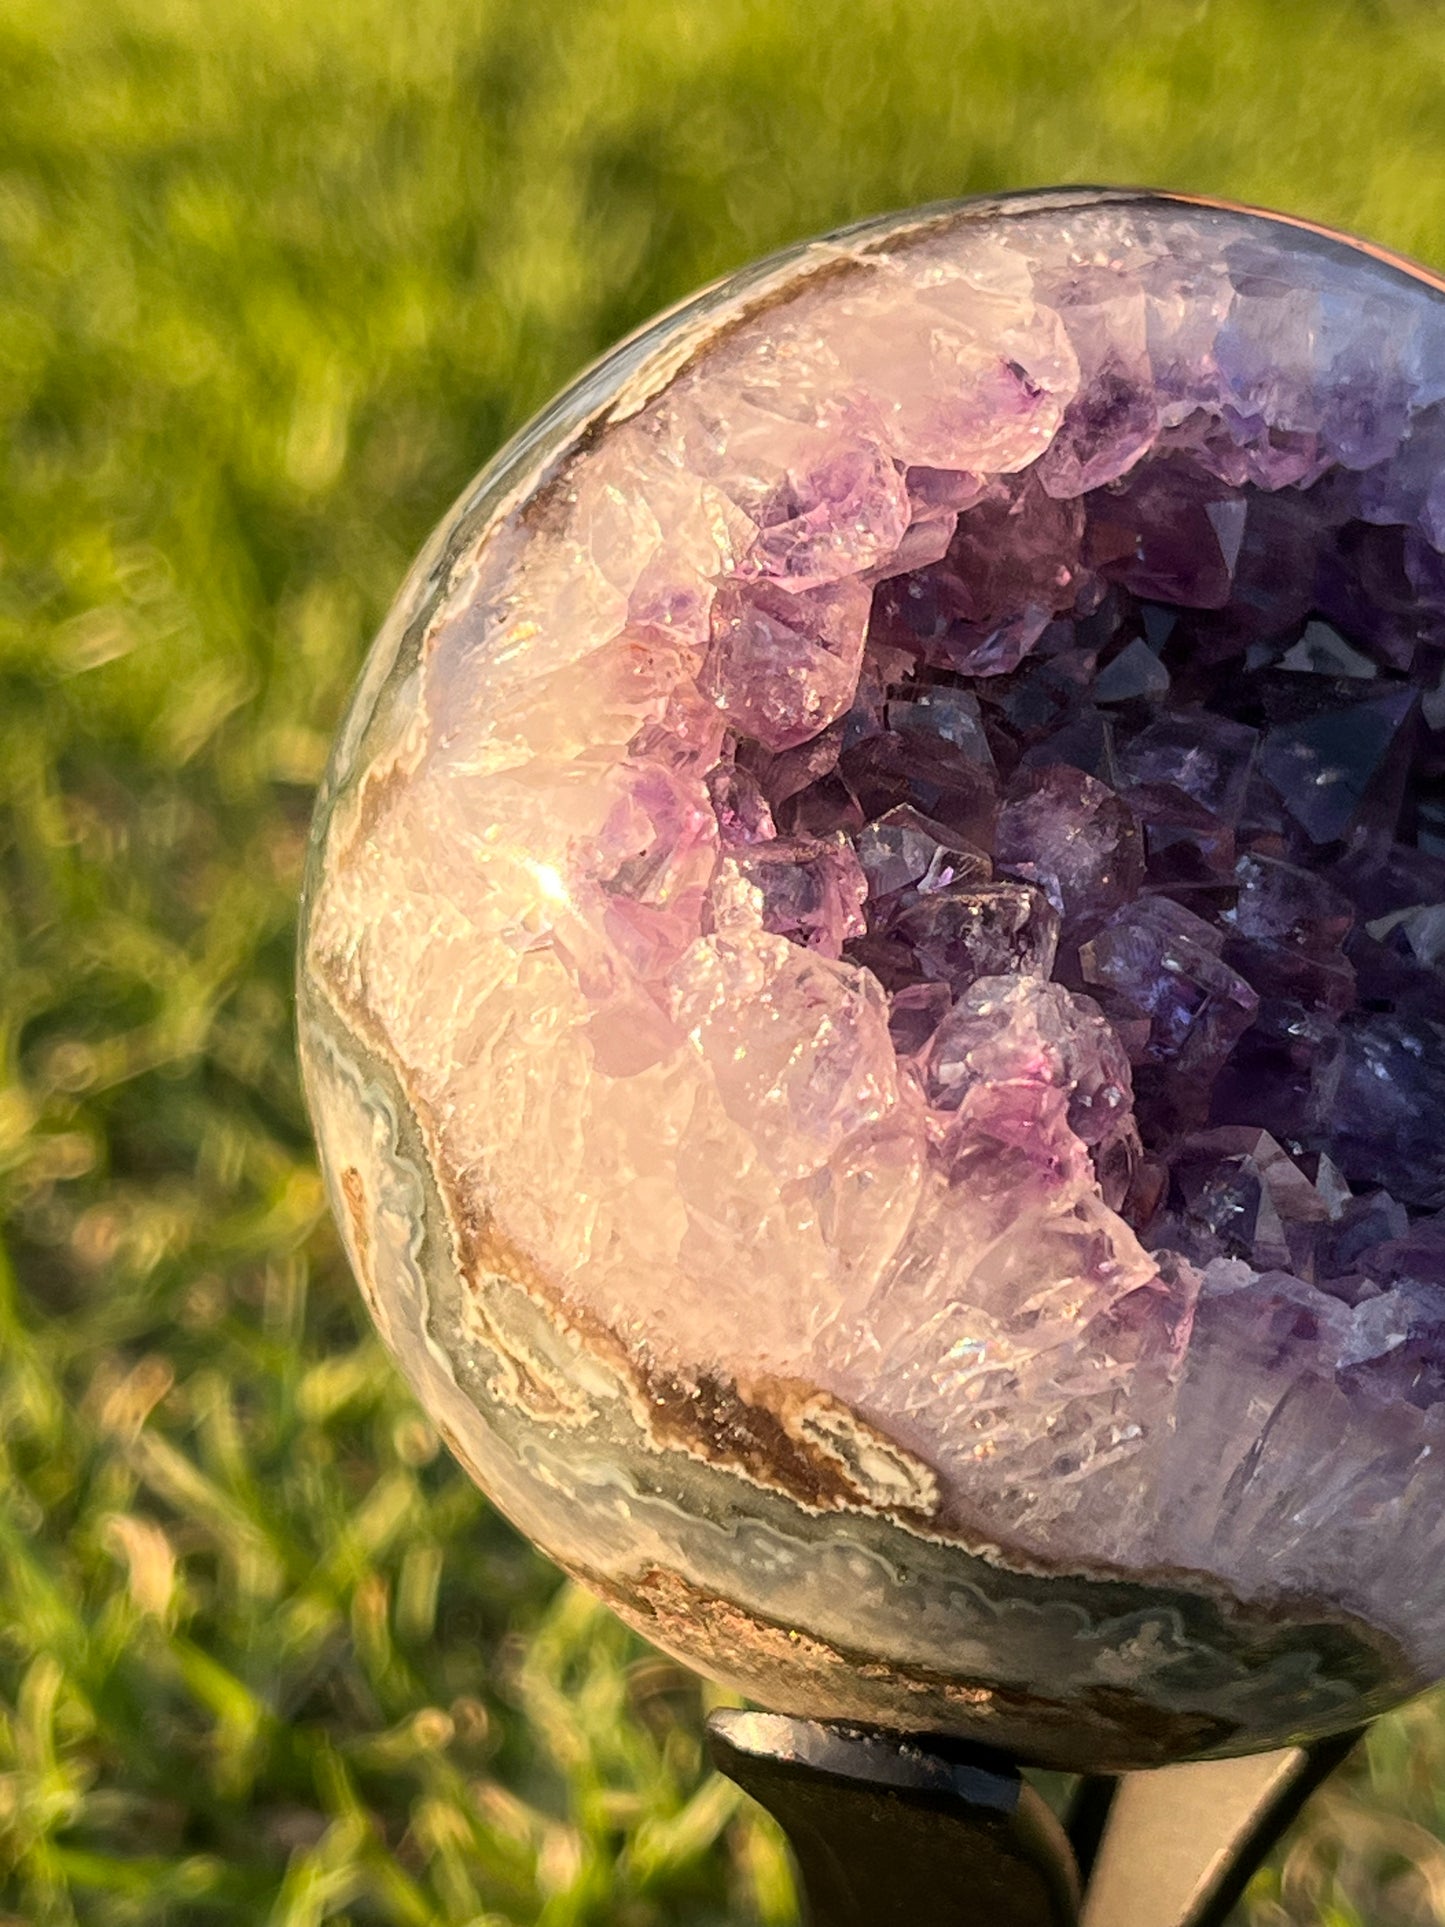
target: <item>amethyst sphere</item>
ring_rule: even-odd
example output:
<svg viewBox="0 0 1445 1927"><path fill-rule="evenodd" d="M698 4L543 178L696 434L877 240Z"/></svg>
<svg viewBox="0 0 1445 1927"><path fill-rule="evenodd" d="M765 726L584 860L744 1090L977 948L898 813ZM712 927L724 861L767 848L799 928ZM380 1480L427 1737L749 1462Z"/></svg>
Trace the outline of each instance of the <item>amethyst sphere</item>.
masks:
<svg viewBox="0 0 1445 1927"><path fill-rule="evenodd" d="M307 1083L338 1219L379 1330L458 1457L525 1533L660 1645L775 1710L963 1733L1053 1765L1115 1769L1267 1747L1356 1723L1445 1671L1445 290L1423 272L1303 223L1158 195L1080 190L921 211L810 244L715 287L616 350L509 446L448 518L403 589L356 692L318 812L301 969Z"/></svg>

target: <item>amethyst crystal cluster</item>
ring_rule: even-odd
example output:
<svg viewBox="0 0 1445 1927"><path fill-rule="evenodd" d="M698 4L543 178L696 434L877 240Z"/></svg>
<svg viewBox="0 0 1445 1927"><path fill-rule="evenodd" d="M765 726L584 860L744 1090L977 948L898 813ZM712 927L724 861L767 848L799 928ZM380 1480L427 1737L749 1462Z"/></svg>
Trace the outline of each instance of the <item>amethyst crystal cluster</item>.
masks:
<svg viewBox="0 0 1445 1927"><path fill-rule="evenodd" d="M503 456L419 563L364 677L320 810L302 966L308 1083L339 1217L379 1325L461 1458L527 1532L658 1641L779 1709L960 1729L1059 1763L1112 1767L1275 1743L1347 1724L1445 1669L1445 648L1445 295L1422 274L1286 221L1148 196L1056 194L893 219L767 263L621 348Z"/></svg>
<svg viewBox="0 0 1445 1927"><path fill-rule="evenodd" d="M870 971L889 994L891 1036L933 1106L955 1112L977 1055L979 1011L1031 1039L1039 1022L1088 1043L1053 1081L1073 1092L1068 1129L1090 1147L1101 1192L1162 1259L1240 1260L1308 1282L1353 1307L1395 1285L1425 1289L1408 1322L1445 1318L1445 1222L1406 1239L1404 1225L1445 1207L1445 982L1435 966L1445 950L1445 749L1428 713L1445 667L1445 572L1421 535L1363 519L1354 486L1228 487L1175 436L1168 455L1084 496L1066 528L1033 469L993 485L993 513L929 565L881 581L864 631L860 682L833 723L795 743L789 726L735 739L710 777L727 890L744 881L762 928ZM1055 583L1008 636L976 615L978 555L992 572L1005 623L1037 579ZM1395 580L1394 607L1371 603L1364 576Z"/></svg>

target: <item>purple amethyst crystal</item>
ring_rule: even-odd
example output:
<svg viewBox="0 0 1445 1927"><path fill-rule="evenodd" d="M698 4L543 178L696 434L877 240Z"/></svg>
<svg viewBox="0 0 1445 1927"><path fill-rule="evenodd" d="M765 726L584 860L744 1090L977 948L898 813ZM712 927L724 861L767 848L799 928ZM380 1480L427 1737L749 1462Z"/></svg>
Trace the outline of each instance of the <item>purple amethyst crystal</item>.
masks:
<svg viewBox="0 0 1445 1927"><path fill-rule="evenodd" d="M1094 922L1132 900L1143 886L1145 871L1143 840L1138 822L1124 798L1084 770L1063 764L1020 769L1006 790L996 834L996 856L1001 873L1038 884L1065 922L1076 928Z"/></svg>
<svg viewBox="0 0 1445 1927"><path fill-rule="evenodd" d="M1042 893L1028 885L1008 882L977 884L960 881L923 895L894 918L892 928L909 947L924 978L947 983L959 994L980 978L1015 973L1048 978L1058 949L1059 917Z"/></svg>
<svg viewBox="0 0 1445 1927"><path fill-rule="evenodd" d="M1312 1089L1311 1135L1326 1149L1352 1185L1386 1187L1407 1204L1433 1210L1445 1207L1445 1058L1445 1025L1364 1011L1348 1014L1317 1058Z"/></svg>
<svg viewBox="0 0 1445 1927"><path fill-rule="evenodd" d="M763 928L833 957L841 956L844 943L866 932L862 907L869 886L853 847L839 834L831 839L778 837L739 850L720 874L719 883L726 889L738 880L756 893L750 913L760 917Z"/></svg>
<svg viewBox="0 0 1445 1927"><path fill-rule="evenodd" d="M1102 1167L1117 1175L1122 1163L1130 1165L1137 1142L1131 1111L1131 1080L1127 1057L1097 1005L1031 973L979 978L955 1003L933 1038L926 1085L932 1104L942 1112L972 1111L999 1124L1001 1093L1014 1117L1018 1116L1016 1097L1023 1095L1026 1116L1036 1104L1041 1112L1052 1112L1066 1128L1063 1134L1088 1147Z"/></svg>
<svg viewBox="0 0 1445 1927"><path fill-rule="evenodd" d="M319 814L303 963L305 1061L334 1201L377 1321L457 1449L512 1517L660 1643L780 1710L967 1732L1042 1760L1099 1770L1284 1743L1345 1725L1445 1669L1445 413L1445 290L1418 271L1291 222L1156 196L1064 192L882 221L761 266L632 340L520 440L417 571L363 681Z"/></svg>
<svg viewBox="0 0 1445 1927"><path fill-rule="evenodd" d="M1140 1060L1164 1068L1180 1110L1206 1109L1208 1087L1256 1016L1259 998L1249 983L1222 961L1223 933L1164 895L1143 896L1119 911L1080 948L1080 969L1086 985L1111 992L1149 1018L1149 1032Z"/></svg>
<svg viewBox="0 0 1445 1927"><path fill-rule="evenodd" d="M905 802L986 850L992 846L998 810L997 779L992 767L980 763L947 739L930 733L884 731L857 742L840 757L837 771L870 820Z"/></svg>
<svg viewBox="0 0 1445 1927"><path fill-rule="evenodd" d="M769 750L782 750L807 742L847 709L858 680L869 602L857 580L831 581L806 589L789 588L766 578L756 581L743 578L719 589L712 611L712 645L703 670L702 690L746 732Z"/></svg>
<svg viewBox="0 0 1445 1927"><path fill-rule="evenodd" d="M1365 700L1343 700L1331 690L1332 701L1295 720L1281 722L1267 732L1261 762L1263 774L1312 844L1328 846L1349 838L1372 816L1387 851L1397 825L1411 753L1408 740L1404 740L1419 701L1416 689L1396 687Z"/></svg>
<svg viewBox="0 0 1445 1927"><path fill-rule="evenodd" d="M867 880L867 893L875 919L889 915L905 903L960 883L990 881L993 869L988 857L962 837L903 803L872 820L858 834L855 847Z"/></svg>

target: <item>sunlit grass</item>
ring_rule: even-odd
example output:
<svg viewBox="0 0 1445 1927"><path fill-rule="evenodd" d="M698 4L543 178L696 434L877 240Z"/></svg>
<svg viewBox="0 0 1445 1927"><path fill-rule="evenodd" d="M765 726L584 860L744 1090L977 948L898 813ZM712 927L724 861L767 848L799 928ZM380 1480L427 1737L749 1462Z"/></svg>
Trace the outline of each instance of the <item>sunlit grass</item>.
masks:
<svg viewBox="0 0 1445 1927"><path fill-rule="evenodd" d="M291 927L310 792L367 638L426 529L502 436L610 339L713 274L807 232L917 199L1064 180L1145 181L1290 207L1445 262L1445 14L1388 0L1222 0L1218 5L994 0L197 0L9 0L0 21L0 1143L8 1261L0 1266L0 1908L23 1927L306 1927L315 1922L630 1927L791 1922L793 1901L775 1837L702 1769L700 1690L538 1562L449 1464L366 1332L325 1216L294 1076L290 1016ZM1256 1887L1255 1923L1385 1927L1445 1920L1445 1724L1429 1702L1385 1724Z"/></svg>

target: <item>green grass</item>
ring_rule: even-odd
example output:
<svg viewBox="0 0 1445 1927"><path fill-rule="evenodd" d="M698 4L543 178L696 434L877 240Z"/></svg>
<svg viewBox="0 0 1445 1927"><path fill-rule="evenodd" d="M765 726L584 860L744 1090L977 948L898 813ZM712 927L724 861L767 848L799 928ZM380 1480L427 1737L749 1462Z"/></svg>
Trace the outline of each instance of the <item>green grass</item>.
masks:
<svg viewBox="0 0 1445 1927"><path fill-rule="evenodd" d="M704 279L811 230L927 197L1065 180L1146 181L1284 206L1445 262L1445 13L1389 0L1218 0L1217 5L1041 0L5 0L0 25L0 1165L6 1228L0 1260L0 1913L9 1927L362 1923L649 1927L791 1922L794 1905L777 1839L701 1766L701 1692L531 1555L449 1463L366 1331L324 1212L292 1062L292 918L311 789L368 637L427 528L500 439L611 338ZM1250 1898L1254 1926L1394 1927L1445 1920L1445 1716L1429 1701L1378 1727L1363 1760L1320 1800Z"/></svg>

